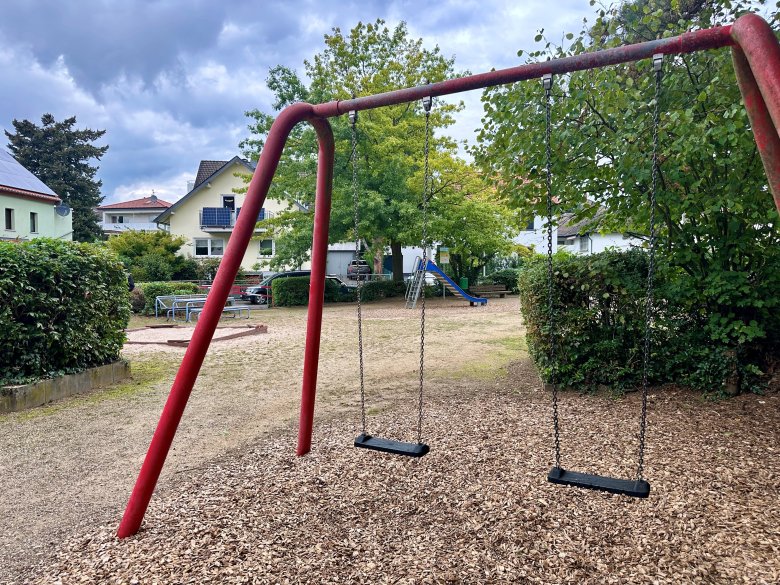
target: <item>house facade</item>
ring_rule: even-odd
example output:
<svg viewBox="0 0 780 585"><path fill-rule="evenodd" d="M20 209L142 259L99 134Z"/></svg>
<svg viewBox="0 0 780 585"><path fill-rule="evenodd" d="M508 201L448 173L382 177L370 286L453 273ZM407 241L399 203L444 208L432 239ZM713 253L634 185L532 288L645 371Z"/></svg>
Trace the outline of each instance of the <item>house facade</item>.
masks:
<svg viewBox="0 0 780 585"><path fill-rule="evenodd" d="M624 249L641 245L641 240L618 233L598 232L598 213L593 220L574 223L572 214L562 214L558 226L553 227L552 234L552 242L553 254L559 250L565 250L577 254L592 254L604 251L608 249ZM547 240L546 217L537 216L514 238L514 242L532 248L538 253L547 253Z"/></svg>
<svg viewBox="0 0 780 585"><path fill-rule="evenodd" d="M48 237L57 239L72 240L72 211L51 189L24 167L12 156L3 149L0 149L0 220L0 240L27 240L39 237Z"/></svg>
<svg viewBox="0 0 780 585"><path fill-rule="evenodd" d="M237 156L228 161L201 160L195 181L187 194L156 217L154 221L173 235L185 237L186 242L179 253L196 259L221 258L224 254L244 202L245 194L238 194L233 190L246 187L245 177L250 177L255 169L253 164ZM256 228L254 238L250 241L241 264L246 271L261 270L275 254L275 242L270 238L264 238L265 228ZM268 219L287 209L287 203L267 198L257 220ZM289 267L309 269L309 264L301 267Z"/></svg>
<svg viewBox="0 0 780 585"><path fill-rule="evenodd" d="M160 229L154 219L174 204L160 199L153 194L149 197L100 206L95 210L98 215L100 227L107 236L116 235L128 230L145 231L155 231Z"/></svg>

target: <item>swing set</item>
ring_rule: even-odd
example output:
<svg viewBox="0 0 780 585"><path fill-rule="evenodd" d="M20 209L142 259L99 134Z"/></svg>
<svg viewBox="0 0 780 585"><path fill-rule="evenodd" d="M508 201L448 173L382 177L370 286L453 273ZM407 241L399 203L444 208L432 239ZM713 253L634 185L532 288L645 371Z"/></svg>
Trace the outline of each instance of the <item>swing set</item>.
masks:
<svg viewBox="0 0 780 585"><path fill-rule="evenodd" d="M689 32L678 36L536 63L373 95L315 105L296 103L283 110L272 125L245 200L244 209L235 226L209 296L178 371L117 533L119 539L135 534L140 527L180 421L219 320L225 302L254 229L256 217L265 200L290 131L303 120L315 127L319 146L311 264L312 268L304 360L297 454L302 456L310 452L319 356L335 145L328 118L349 114L353 130L353 180L356 242L358 221L358 197L355 128L358 111L422 100L427 120L433 98L531 79L543 79L546 104L548 267L548 314L551 349L555 351L552 268L552 197L550 164L550 93L555 75L652 58L656 84L653 143L650 236L650 261L647 288L646 323L652 307L655 187L657 168L658 107L663 56L730 47L737 80L776 207L780 210L780 44L769 25L757 15L747 14L730 25ZM619 479L566 470L561 467L557 392L554 370L547 381L552 388L555 461L547 479L551 482L646 498L651 488L643 476L650 327L646 326L639 455L637 479ZM422 442L425 312L424 296L421 308L419 413L416 444L374 437L366 429L362 344L362 307L358 296L358 335L362 421L362 432L355 440L355 446L400 455L419 457L428 453L429 447ZM430 176L426 158L423 200L423 226L427 223L427 192ZM427 235L423 227L423 250L427 250ZM429 132L426 122L426 155Z"/></svg>

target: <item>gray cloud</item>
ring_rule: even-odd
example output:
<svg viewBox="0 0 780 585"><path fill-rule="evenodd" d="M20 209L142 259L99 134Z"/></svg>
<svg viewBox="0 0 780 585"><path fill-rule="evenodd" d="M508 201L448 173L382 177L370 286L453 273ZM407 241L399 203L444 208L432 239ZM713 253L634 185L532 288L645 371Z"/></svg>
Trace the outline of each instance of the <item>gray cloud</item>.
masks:
<svg viewBox="0 0 780 585"><path fill-rule="evenodd" d="M554 16L542 0L518 3L507 0L455 0L422 4L418 1L338 1L174 0L77 1L31 0L3 4L0 22L0 115L0 126L9 129L12 118L37 120L47 111L60 118L76 114L80 125L107 129L105 140L111 147L101 164L100 174L108 201L140 197L152 188L171 200L183 195L185 176L194 175L199 159L231 157L247 131L244 111L256 107L270 112L271 96L264 84L269 68L281 63L303 73L303 61L321 49L323 35L338 26L345 33L360 20L367 22L383 17L392 27L400 20L407 21L411 33L424 39L427 46L438 44L445 55L456 55L456 68L476 72L518 64L517 49L531 47L534 34L542 26L555 33L573 29L591 11L586 0L566 0L557 4ZM461 139L471 135L481 116L478 91L465 97L468 108L453 131Z"/></svg>

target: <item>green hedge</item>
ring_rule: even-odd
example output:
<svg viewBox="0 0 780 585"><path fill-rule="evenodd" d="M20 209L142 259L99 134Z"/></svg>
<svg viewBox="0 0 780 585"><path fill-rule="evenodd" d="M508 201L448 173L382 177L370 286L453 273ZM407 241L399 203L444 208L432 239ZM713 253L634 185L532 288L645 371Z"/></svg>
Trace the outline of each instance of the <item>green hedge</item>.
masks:
<svg viewBox="0 0 780 585"><path fill-rule="evenodd" d="M132 303L134 312L141 305L143 314L150 315L154 315L155 311L155 300L157 296L181 295L196 294L206 294L206 290L199 288L197 284L189 282L174 282L150 282L137 284L132 296Z"/></svg>
<svg viewBox="0 0 780 585"><path fill-rule="evenodd" d="M0 242L0 365L0 383L18 383L81 370L116 360L125 340L124 330L130 315L127 276L119 259L102 245L89 244L39 238L23 243Z"/></svg>
<svg viewBox="0 0 780 585"><path fill-rule="evenodd" d="M647 272L647 255L641 250L625 251L609 251L583 257L560 252L554 256L554 299L556 350L554 363L551 358L548 322L548 290L546 257L540 256L528 262L518 279L522 314L526 325L529 352L546 380L554 367L559 386L590 390L603 385L619 391L640 387L642 378L642 352L644 340L645 291ZM724 393L724 381L737 375L742 390L756 390L760 385L761 372L757 364L757 355L767 347L747 344L739 346L728 345L716 338L707 326L711 319L702 300L697 301L692 281L686 274L671 269L660 262L656 271L649 380L651 384L676 383L713 394Z"/></svg>
<svg viewBox="0 0 780 585"><path fill-rule="evenodd" d="M272 281L272 297L274 306L303 306L308 304L310 277L306 276L302 277L280 278ZM334 302L349 301L353 299L351 294L342 294L339 286L335 281L325 279L324 302Z"/></svg>
<svg viewBox="0 0 780 585"><path fill-rule="evenodd" d="M406 291L406 285L404 282L389 280L378 280L364 283L361 288L361 301L371 301L395 297L404 296Z"/></svg>
<svg viewBox="0 0 780 585"><path fill-rule="evenodd" d="M518 280L521 269L504 269L488 275L479 281L482 284L487 284L502 285L509 291L514 294L519 293L518 284Z"/></svg>

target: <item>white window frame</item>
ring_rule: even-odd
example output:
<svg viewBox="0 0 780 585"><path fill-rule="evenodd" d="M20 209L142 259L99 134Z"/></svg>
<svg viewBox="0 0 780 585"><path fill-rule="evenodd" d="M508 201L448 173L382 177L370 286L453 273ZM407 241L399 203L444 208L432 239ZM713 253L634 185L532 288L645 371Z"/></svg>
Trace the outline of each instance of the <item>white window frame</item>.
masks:
<svg viewBox="0 0 780 585"><path fill-rule="evenodd" d="M259 258L269 258L275 256L275 241L270 238L265 238L259 242L258 255ZM271 241L271 254L263 254L262 241Z"/></svg>
<svg viewBox="0 0 780 585"><path fill-rule="evenodd" d="M35 234L39 233L39 229L38 212L30 212L30 232Z"/></svg>
<svg viewBox="0 0 780 585"><path fill-rule="evenodd" d="M589 237L587 236L580 236L579 249L580 252L589 252Z"/></svg>
<svg viewBox="0 0 780 585"><path fill-rule="evenodd" d="M194 257L199 258L215 257L219 258L223 257L225 248L225 242L223 238L194 238L193 243L193 247ZM198 254L198 241L202 242L206 242L206 247L209 253L205 254ZM219 254L213 254L213 242L220 242L222 252Z"/></svg>

